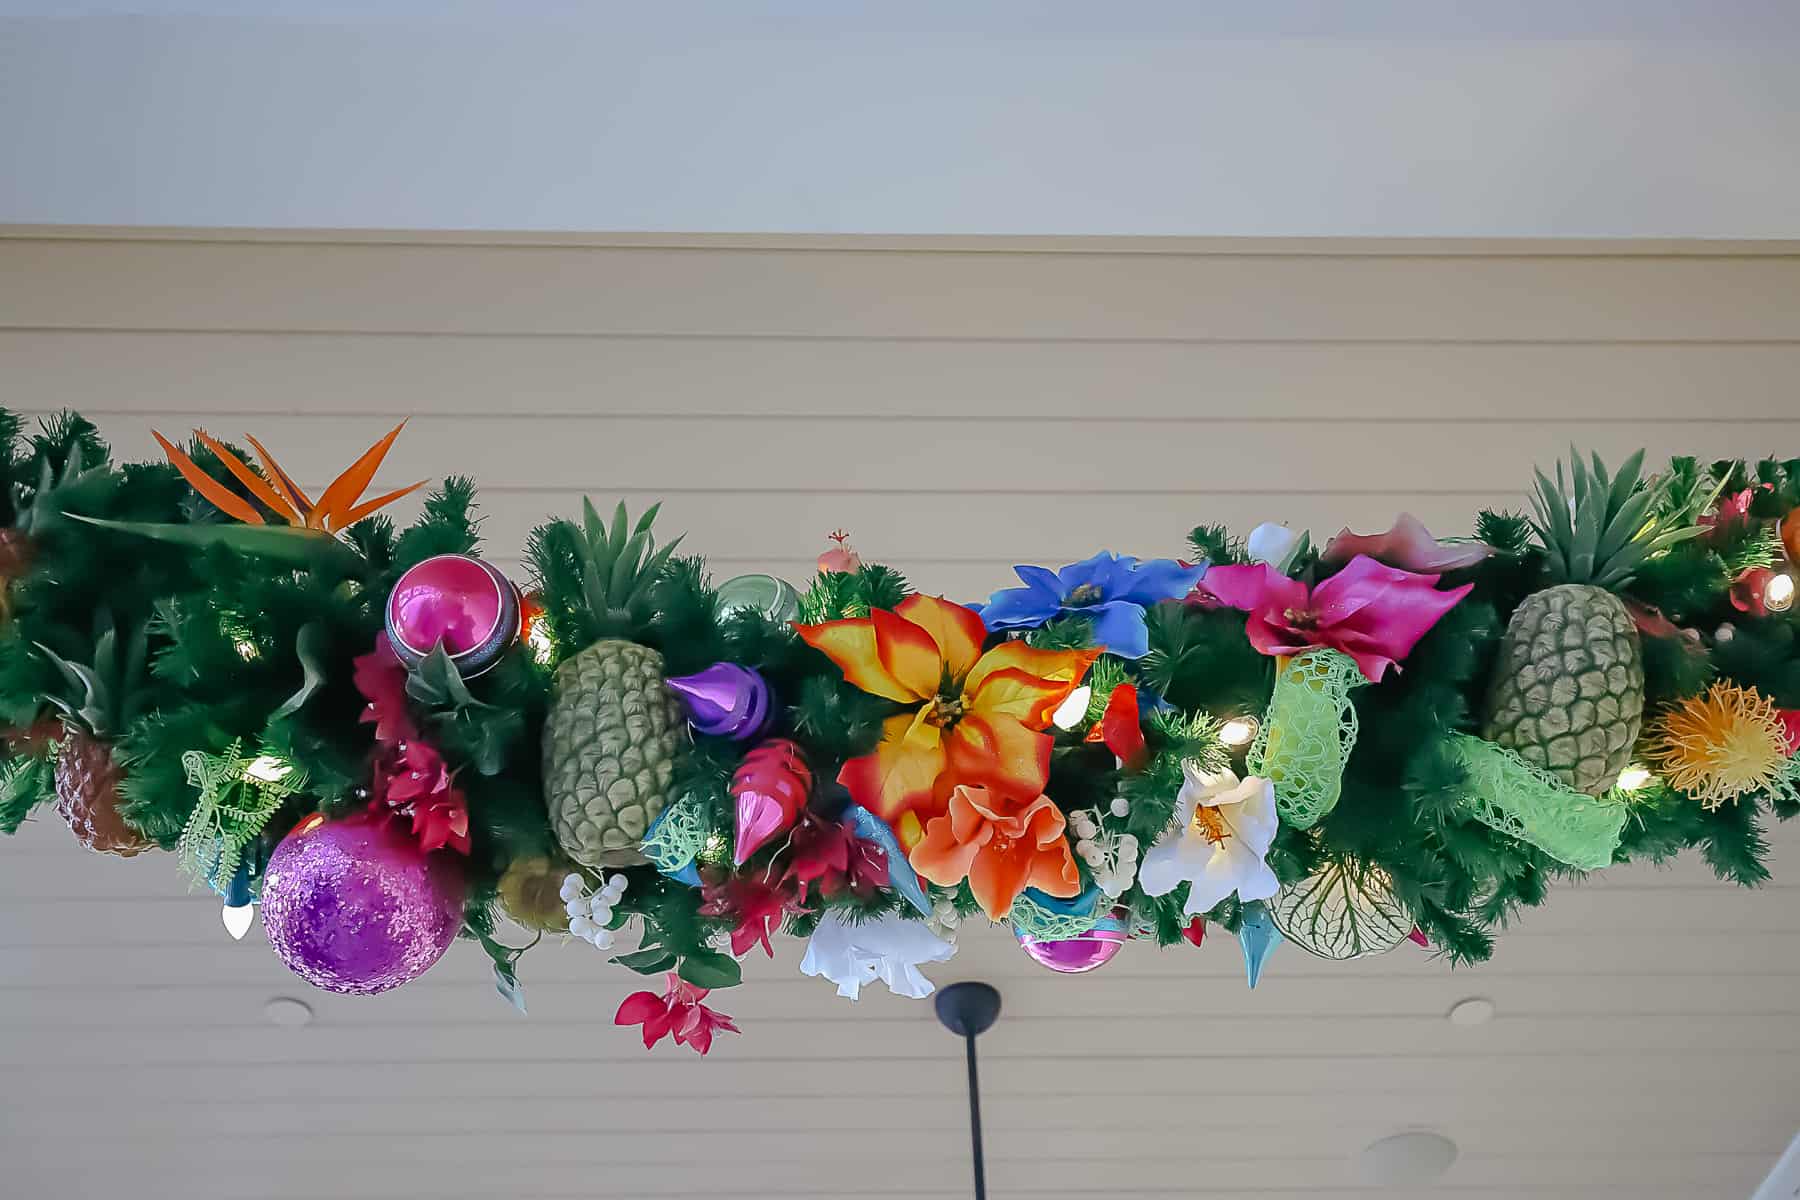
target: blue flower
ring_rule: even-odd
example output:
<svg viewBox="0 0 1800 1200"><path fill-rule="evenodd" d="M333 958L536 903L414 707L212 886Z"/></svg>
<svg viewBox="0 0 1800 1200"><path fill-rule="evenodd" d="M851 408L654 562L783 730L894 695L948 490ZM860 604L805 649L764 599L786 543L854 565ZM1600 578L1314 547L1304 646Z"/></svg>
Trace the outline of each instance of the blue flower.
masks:
<svg viewBox="0 0 1800 1200"><path fill-rule="evenodd" d="M1057 616L1081 616L1093 621L1095 642L1114 655L1131 659L1141 658L1149 649L1144 609L1160 600L1184 598L1206 572L1205 564L1188 567L1169 559L1142 561L1106 551L1055 572L1036 566L1015 566L1015 571L1026 586L997 591L980 611L989 630L1039 627Z"/></svg>

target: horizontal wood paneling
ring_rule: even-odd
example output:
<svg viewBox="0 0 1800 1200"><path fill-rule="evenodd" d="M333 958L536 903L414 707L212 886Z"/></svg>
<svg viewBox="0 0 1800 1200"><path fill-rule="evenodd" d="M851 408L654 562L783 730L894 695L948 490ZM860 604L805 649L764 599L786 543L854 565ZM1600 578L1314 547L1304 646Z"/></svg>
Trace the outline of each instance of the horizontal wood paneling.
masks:
<svg viewBox="0 0 1800 1200"><path fill-rule="evenodd" d="M1793 340L1800 337L1800 257L1565 257L1156 255L692 248L37 240L0 240L0 277L31 281L0 293L0 325L32 328L473 333L1052 338L1359 340Z"/></svg>
<svg viewBox="0 0 1800 1200"><path fill-rule="evenodd" d="M758 569L801 579L834 526L929 590L969 599L1010 582L1009 565L1117 551L1174 554L1197 522L1378 530L1404 509L1442 533L1466 532L1477 507L1522 505L1531 470L1575 441L1605 453L1800 454L1800 259L1783 247L965 241L205 235L30 236L0 238L0 378L15 409L83 408L130 458L154 454L149 429L259 435L305 480L324 480L398 419L411 417L382 483L469 472L482 484L489 556L514 576L529 527L595 500L665 501L663 525L726 575ZM0 849L0 1131L11 1191L50 1199L193 1191L198 1161L217 1194L251 1197L966 1197L961 1054L921 1005L875 990L853 1007L797 972L798 947L745 964L751 985L715 998L745 1026L703 1062L665 1047L647 1056L609 1018L638 981L580 943L536 949L522 964L532 1016L521 1020L493 995L485 956L462 944L415 986L372 999L309 992L251 936L226 940L214 897L190 893L167 859L120 861L75 853L48 813ZM1542 1199L1746 1196L1800 1121L1800 826L1771 830L1777 883L1753 892L1718 884L1696 858L1567 884L1505 934L1492 964L1456 971L1415 948L1337 966L1283 947L1250 993L1233 938L1160 954L1137 944L1094 976L1054 977L1024 959L1004 931L971 929L935 979L992 978L1004 989L1007 1015L982 1046L993 1197L1221 1196L1279 1200L1368 1200L1355 1151L1400 1128L1440 1128L1464 1153L1434 1195ZM262 1003L304 994L318 1014L307 1030L269 1028ZM1474 994L1496 1001L1493 1023L1462 1029L1443 1014Z"/></svg>
<svg viewBox="0 0 1800 1200"><path fill-rule="evenodd" d="M95 412L199 412L254 420L283 413L478 416L510 411L558 415L885 417L1295 418L1534 420L1745 419L1792 416L1800 343L1742 343L1238 341L1201 343L1036 339L1002 340L707 336L686 337L493 335L476 337L365 333L159 333L0 329L0 375L26 383L14 403L76 403Z"/></svg>

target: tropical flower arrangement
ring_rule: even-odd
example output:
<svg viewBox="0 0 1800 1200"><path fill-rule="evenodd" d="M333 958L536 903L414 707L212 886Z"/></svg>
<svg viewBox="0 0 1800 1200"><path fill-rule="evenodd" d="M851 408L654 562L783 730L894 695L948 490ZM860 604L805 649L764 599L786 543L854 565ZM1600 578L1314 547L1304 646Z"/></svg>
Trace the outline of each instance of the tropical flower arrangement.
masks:
<svg viewBox="0 0 1800 1200"><path fill-rule="evenodd" d="M93 425L65 414L32 431L0 412L0 721L0 826L10 832L44 806L95 851L177 850L190 875L219 894L235 933L258 913L271 948L308 982L348 994L382 991L418 977L461 936L490 955L499 991L522 1009L521 956L544 938L580 941L654 982L619 1007L616 1022L703 1053L737 1025L710 1004L782 936L805 939L801 968L852 999L874 984L917 998L973 926L1002 925L1034 961L1064 973L1100 968L1131 941L1214 954L1209 927L1236 937L1252 987L1281 945L1337 961L1417 943L1457 964L1486 958L1497 926L1545 900L1554 878L1697 847L1719 876L1750 886L1764 879L1762 822L1800 812L1800 630L1793 603L1800 542L1800 461L1607 465L1579 455L1536 481L1531 514L1480 512L1468 537L1440 540L1405 513L1384 533L1311 537L1270 523L1240 539L1203 525L1161 559L1102 552L1069 565L1019 565L1019 584L967 602L919 591L833 534L813 579L710 578L704 560L656 537L656 509L548 521L531 535L531 579L513 581L479 557L474 485L446 478L403 530L380 512L412 488L364 501L397 429L312 500L254 438L251 455L208 435L161 443L167 462L117 465Z"/></svg>

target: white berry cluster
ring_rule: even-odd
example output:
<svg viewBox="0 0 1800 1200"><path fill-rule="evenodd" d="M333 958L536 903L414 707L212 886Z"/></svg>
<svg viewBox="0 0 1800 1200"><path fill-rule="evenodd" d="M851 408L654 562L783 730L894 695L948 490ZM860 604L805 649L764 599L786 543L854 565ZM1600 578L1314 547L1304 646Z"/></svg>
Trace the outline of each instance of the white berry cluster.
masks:
<svg viewBox="0 0 1800 1200"><path fill-rule="evenodd" d="M1109 898L1116 899L1132 886L1138 871L1140 848L1137 838L1131 834L1114 835L1100 827L1091 810L1079 810L1071 815L1069 823L1076 837L1075 852L1088 866L1098 886ZM1123 796L1114 797L1109 808L1113 816L1123 818L1130 813L1129 803Z"/></svg>
<svg viewBox="0 0 1800 1200"><path fill-rule="evenodd" d="M613 908L625 891L628 879L622 874L616 874L607 879L599 890L588 895L584 878L575 872L565 877L559 893L568 916L570 933L603 950L612 948L615 932L607 928L613 917Z"/></svg>

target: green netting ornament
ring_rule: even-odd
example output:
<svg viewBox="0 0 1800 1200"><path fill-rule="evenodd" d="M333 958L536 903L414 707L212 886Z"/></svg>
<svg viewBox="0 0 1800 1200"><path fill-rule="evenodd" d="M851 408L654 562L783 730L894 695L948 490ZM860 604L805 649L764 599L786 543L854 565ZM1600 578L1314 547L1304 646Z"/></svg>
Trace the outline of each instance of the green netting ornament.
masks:
<svg viewBox="0 0 1800 1200"><path fill-rule="evenodd" d="M1470 735L1453 733L1446 742L1453 757L1467 775L1465 805L1477 819L1497 830L1527 842L1561 862L1581 870L1601 869L1611 863L1628 815L1628 804L1615 793L1597 797L1577 792L1505 748Z"/></svg>
<svg viewBox="0 0 1800 1200"><path fill-rule="evenodd" d="M1246 763L1251 773L1269 779L1274 785L1279 815L1284 823L1299 829L1311 828L1334 808L1340 796L1343 770L1358 736L1357 716L1350 700L1351 689L1368 682L1351 657L1330 648L1312 649L1282 661L1271 699Z"/></svg>

